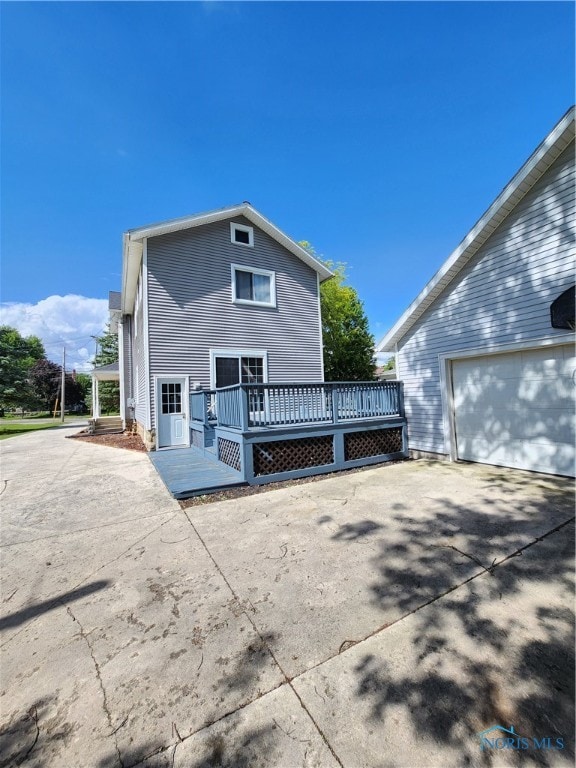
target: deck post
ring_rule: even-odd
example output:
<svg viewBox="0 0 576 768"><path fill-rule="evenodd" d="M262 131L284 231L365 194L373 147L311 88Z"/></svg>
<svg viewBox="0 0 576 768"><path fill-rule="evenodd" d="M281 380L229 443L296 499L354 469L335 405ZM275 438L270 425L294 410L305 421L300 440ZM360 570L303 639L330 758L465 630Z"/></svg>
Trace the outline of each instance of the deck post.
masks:
<svg viewBox="0 0 576 768"><path fill-rule="evenodd" d="M338 418L339 400L339 392L338 388L333 383L327 386L329 386L331 390L332 416L332 423L338 423L339 417Z"/></svg>
<svg viewBox="0 0 576 768"><path fill-rule="evenodd" d="M252 444L246 441L243 436L241 446L242 457L241 462L242 476L244 481L251 484L254 479L253 452Z"/></svg>
<svg viewBox="0 0 576 768"><path fill-rule="evenodd" d="M204 404L204 414L203 412L204 418L204 427L207 428L208 426L209 419L208 406L209 399L211 396L208 391L206 391L205 395L203 390Z"/></svg>
<svg viewBox="0 0 576 768"><path fill-rule="evenodd" d="M397 382L398 392L398 412L399 416L403 418L405 417L404 396L403 381Z"/></svg>
<svg viewBox="0 0 576 768"><path fill-rule="evenodd" d="M248 431L249 421L248 395L246 386L240 385L239 389L240 419L240 425L242 432Z"/></svg>
<svg viewBox="0 0 576 768"><path fill-rule="evenodd" d="M337 469L343 468L345 461L344 436L344 432L339 430L334 432L333 437L334 464Z"/></svg>

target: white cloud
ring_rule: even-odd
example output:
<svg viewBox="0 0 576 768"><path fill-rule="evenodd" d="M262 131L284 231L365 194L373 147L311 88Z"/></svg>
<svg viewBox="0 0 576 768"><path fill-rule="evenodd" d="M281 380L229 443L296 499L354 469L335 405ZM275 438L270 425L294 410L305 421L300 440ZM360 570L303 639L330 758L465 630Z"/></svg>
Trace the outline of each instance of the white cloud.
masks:
<svg viewBox="0 0 576 768"><path fill-rule="evenodd" d="M95 346L91 336L101 334L108 320L108 300L91 298L72 294L64 296L53 295L34 304L13 302L0 304L0 325L7 325L15 328L24 336L34 335L39 337L44 344L47 358L61 364L63 346L66 346L66 370L90 371Z"/></svg>

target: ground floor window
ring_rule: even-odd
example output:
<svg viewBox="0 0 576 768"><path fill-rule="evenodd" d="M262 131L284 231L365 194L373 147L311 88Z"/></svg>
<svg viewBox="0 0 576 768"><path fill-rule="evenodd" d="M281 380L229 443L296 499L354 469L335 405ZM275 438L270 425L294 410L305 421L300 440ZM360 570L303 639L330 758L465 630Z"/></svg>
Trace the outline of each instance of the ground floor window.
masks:
<svg viewBox="0 0 576 768"><path fill-rule="evenodd" d="M220 389L224 387L231 387L237 384L265 384L268 380L268 355L265 350L247 349L211 349L210 354L210 384L213 389Z"/></svg>
<svg viewBox="0 0 576 768"><path fill-rule="evenodd" d="M214 364L215 387L218 388L226 387L241 383L264 383L265 379L265 361L263 356L244 356L240 355L228 356L214 355Z"/></svg>

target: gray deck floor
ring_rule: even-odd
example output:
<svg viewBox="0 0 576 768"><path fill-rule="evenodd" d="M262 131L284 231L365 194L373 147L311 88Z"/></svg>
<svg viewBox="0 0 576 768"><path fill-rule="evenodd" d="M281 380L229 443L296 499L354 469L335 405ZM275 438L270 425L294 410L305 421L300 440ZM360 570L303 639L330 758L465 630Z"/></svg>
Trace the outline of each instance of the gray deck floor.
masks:
<svg viewBox="0 0 576 768"><path fill-rule="evenodd" d="M193 448L182 448L150 452L148 455L170 493L177 499L182 499L214 492L228 488L246 485L235 471L218 462L206 458Z"/></svg>

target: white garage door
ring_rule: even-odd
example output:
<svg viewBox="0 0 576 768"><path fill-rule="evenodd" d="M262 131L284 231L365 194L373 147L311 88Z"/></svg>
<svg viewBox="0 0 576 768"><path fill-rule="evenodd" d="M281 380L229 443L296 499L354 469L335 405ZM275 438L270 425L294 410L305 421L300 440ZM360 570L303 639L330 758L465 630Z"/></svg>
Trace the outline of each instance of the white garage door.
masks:
<svg viewBox="0 0 576 768"><path fill-rule="evenodd" d="M575 462L575 377L576 359L571 344L453 361L452 367L457 455L459 459L548 473L574 476Z"/></svg>

